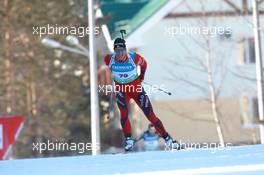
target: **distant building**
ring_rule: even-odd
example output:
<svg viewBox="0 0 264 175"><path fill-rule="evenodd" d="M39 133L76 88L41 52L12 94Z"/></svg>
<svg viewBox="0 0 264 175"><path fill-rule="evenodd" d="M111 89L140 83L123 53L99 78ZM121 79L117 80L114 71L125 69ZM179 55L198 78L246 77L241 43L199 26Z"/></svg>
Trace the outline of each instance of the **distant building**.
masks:
<svg viewBox="0 0 264 175"><path fill-rule="evenodd" d="M206 63L201 63L207 55L212 62L213 82L216 89L220 86L218 102L220 116L220 121L223 131L225 141L235 144L252 143L259 143L260 141L258 125L256 124L258 116L255 75L255 59L252 20L252 5L250 0L238 1L233 1L215 0L212 4L207 0L152 0L150 1L138 1L136 2L145 2L135 14L126 19L120 19L114 18L108 25L108 29L104 34L110 36L109 44L117 36L119 27L112 25L122 23L121 28L127 29L128 33L126 37L127 45L129 48L137 51L148 60L148 69L145 78L147 82L158 85L163 85L163 88L172 92L171 96L159 92L150 94L156 114L161 119L168 130L174 137L185 141L208 142L217 142L218 140L215 124L213 120L210 104L204 100L210 98L210 90L208 84L208 75L201 65ZM148 123L139 111L134 118L137 127L136 132L137 135L146 129ZM263 18L264 10L263 12L264 2L259 4L260 19ZM102 12L105 16L115 8L106 10L102 6ZM210 39L207 40L204 36L210 31ZM260 26L263 26L264 21L260 20ZM264 51L263 44L260 50ZM131 4L136 1L129 1Z"/></svg>

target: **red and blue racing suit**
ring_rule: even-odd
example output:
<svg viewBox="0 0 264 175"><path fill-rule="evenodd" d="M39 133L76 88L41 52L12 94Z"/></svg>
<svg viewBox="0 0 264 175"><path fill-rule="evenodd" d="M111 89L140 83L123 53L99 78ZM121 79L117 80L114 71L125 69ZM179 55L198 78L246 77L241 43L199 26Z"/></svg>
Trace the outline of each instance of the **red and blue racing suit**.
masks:
<svg viewBox="0 0 264 175"><path fill-rule="evenodd" d="M142 80L143 81L147 66L147 62L143 57L138 54L134 52L128 52L126 58L122 61L117 59L114 54L109 54L105 56L105 63L110 69L114 80L117 93L116 94L117 103L121 116L121 124L123 131L125 137L131 137L131 125L128 116L128 107L130 99L133 99L141 109L147 118L154 126L159 133L163 138L167 138L168 134L159 118L157 118L153 111L152 106L148 97L144 89L141 85ZM127 87L135 87L131 89L127 91ZM139 91L135 89L142 89ZM137 71L140 70L140 72Z"/></svg>

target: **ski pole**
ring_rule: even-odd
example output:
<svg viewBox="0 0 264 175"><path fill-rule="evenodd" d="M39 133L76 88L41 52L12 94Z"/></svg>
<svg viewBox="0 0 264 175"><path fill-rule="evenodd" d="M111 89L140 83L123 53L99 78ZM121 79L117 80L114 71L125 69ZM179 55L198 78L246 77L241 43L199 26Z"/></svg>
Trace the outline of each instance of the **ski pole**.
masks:
<svg viewBox="0 0 264 175"><path fill-rule="evenodd" d="M172 93L168 91L164 90L160 88L158 88L156 89L167 94L168 95L172 95ZM153 85L149 83L145 82L142 82L142 83L150 86L153 87Z"/></svg>

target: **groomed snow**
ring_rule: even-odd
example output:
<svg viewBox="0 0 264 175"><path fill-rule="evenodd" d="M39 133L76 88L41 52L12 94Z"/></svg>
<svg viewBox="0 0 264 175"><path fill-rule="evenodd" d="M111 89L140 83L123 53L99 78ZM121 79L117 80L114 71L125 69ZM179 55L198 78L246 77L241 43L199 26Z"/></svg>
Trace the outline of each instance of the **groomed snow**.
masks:
<svg viewBox="0 0 264 175"><path fill-rule="evenodd" d="M255 174L264 175L264 145L253 145L247 146L231 147L230 149L218 151L212 150L196 150L166 151L162 151L146 152L123 154L109 155L89 156L64 157L52 158L28 159L0 161L0 174L3 175L98 175L103 174L122 175L126 174L127 175L147 175L186 174L244 174L251 175Z"/></svg>

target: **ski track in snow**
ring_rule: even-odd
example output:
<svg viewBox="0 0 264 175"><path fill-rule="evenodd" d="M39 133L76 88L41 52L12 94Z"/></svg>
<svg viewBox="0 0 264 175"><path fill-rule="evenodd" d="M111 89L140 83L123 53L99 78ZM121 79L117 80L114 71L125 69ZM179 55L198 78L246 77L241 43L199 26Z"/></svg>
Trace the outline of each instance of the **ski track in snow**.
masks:
<svg viewBox="0 0 264 175"><path fill-rule="evenodd" d="M256 175L254 174L264 175L264 145L251 145L249 146L245 146L231 147L231 149L218 151L212 150L196 150L166 151L162 151L142 152L125 154L89 156L85 155L81 156L71 157L43 158L35 159L25 159L4 161L0 161L0 175L101 175L164 175L187 174L185 175L207 174L239 174Z"/></svg>

